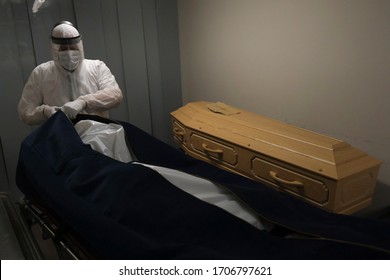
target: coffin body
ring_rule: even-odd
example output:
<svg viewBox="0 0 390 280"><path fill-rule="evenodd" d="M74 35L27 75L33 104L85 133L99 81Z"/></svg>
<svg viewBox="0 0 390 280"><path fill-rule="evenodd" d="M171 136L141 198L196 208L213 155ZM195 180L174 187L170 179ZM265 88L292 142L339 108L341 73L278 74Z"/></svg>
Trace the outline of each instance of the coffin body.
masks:
<svg viewBox="0 0 390 280"><path fill-rule="evenodd" d="M381 162L347 143L327 136L223 104L200 101L190 103L171 113L174 139L187 154L222 168L265 183L276 190L284 192L330 212L346 214L350 214L370 205L380 167Z"/></svg>

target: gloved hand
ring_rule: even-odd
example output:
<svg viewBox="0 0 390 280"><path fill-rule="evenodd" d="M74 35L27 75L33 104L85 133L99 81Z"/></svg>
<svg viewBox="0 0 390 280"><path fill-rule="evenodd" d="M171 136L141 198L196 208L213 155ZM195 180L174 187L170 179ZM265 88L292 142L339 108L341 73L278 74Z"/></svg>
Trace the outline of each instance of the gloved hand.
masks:
<svg viewBox="0 0 390 280"><path fill-rule="evenodd" d="M70 119L74 119L80 111L81 112L86 106L86 101L79 98L75 100L67 103L63 105L61 109Z"/></svg>
<svg viewBox="0 0 390 280"><path fill-rule="evenodd" d="M43 109L43 113L46 118L49 118L59 110L62 108L56 106L42 105Z"/></svg>

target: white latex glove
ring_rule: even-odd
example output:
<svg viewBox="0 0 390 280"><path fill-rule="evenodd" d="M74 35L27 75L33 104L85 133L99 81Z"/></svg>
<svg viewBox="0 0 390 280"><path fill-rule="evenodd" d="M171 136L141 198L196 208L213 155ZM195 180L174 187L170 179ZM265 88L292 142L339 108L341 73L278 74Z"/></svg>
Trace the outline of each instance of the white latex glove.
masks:
<svg viewBox="0 0 390 280"><path fill-rule="evenodd" d="M85 101L81 99L76 99L76 100L69 102L63 105L61 109L70 119L74 119L80 111L81 112L86 106L86 101Z"/></svg>
<svg viewBox="0 0 390 280"><path fill-rule="evenodd" d="M46 118L49 118L59 110L62 108L55 106L43 105L43 113Z"/></svg>

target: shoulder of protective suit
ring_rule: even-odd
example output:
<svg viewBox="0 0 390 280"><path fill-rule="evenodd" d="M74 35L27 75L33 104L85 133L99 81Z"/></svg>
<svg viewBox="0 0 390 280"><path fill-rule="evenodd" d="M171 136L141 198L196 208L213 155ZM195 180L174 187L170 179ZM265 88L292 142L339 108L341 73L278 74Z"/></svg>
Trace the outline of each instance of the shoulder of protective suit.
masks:
<svg viewBox="0 0 390 280"><path fill-rule="evenodd" d="M42 63L35 67L31 73L31 75L36 76L44 76L48 74L49 73L54 73L55 71L55 65L53 61L50 61Z"/></svg>
<svg viewBox="0 0 390 280"><path fill-rule="evenodd" d="M83 58L85 59L83 60L84 62L89 64L94 65L104 64L104 62L98 59L87 59Z"/></svg>
<svg viewBox="0 0 390 280"><path fill-rule="evenodd" d="M55 67L54 61L48 61L43 63L42 63L35 67L34 71L45 71L49 70L54 67Z"/></svg>
<svg viewBox="0 0 390 280"><path fill-rule="evenodd" d="M96 59L84 59L83 62L84 65L86 65L86 67L92 70L93 69L95 69L97 72L100 68L101 70L107 68L107 66L103 61Z"/></svg>

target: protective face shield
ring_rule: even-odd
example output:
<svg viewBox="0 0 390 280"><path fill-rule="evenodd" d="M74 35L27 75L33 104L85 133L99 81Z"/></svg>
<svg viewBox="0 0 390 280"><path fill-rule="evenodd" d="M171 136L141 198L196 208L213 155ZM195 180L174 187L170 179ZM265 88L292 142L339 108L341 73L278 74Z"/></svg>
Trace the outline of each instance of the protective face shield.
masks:
<svg viewBox="0 0 390 280"><path fill-rule="evenodd" d="M71 72L77 69L80 64L84 58L84 54L81 36L78 31L71 22L64 21L55 25L51 33L52 47L52 51L53 59L57 66Z"/></svg>

